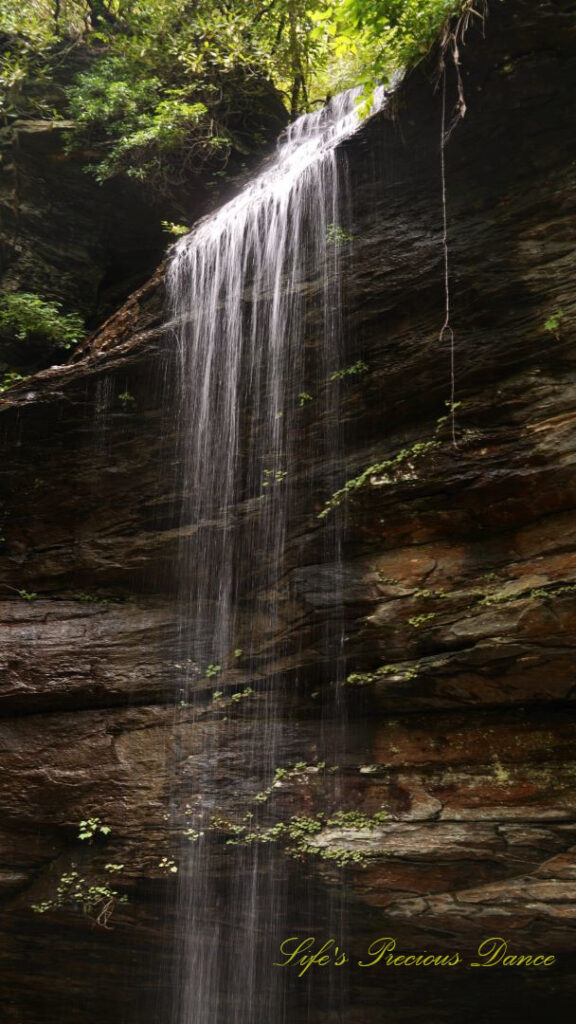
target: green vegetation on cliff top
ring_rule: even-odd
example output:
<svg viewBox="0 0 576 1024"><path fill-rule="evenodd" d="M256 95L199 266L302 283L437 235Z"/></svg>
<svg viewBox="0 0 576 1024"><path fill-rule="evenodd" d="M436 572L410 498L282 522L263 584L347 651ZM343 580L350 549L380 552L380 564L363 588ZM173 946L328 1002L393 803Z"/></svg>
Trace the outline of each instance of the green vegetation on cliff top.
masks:
<svg viewBox="0 0 576 1024"><path fill-rule="evenodd" d="M359 82L385 81L396 67L413 65L428 51L449 17L471 7L473 0L257 0L253 5L237 0L223 4L214 0L67 0L0 0L0 26L6 37L0 64L4 116L19 112L26 82L32 78L49 82L52 77L65 84L64 102L55 101L49 89L28 92L26 101L39 115L74 119L74 144L95 154L91 169L100 181L119 174L135 177L161 193L184 175L214 162L224 168L232 150L249 152L263 143L252 125L247 127L246 110L275 89L290 117L320 104L329 93Z"/></svg>
<svg viewBox="0 0 576 1024"><path fill-rule="evenodd" d="M412 66L427 54L451 16L471 11L485 0L255 0L252 5L243 0L37 0L0 0L0 110L5 131L16 119L38 119L64 123L68 149L79 154L86 170L100 183L112 178L128 178L154 200L160 199L169 215L179 215L179 195L188 194L191 181L200 175L208 188L215 187L270 145L287 118L315 108L333 92L364 82L367 97L376 81L387 81L395 68ZM62 309L55 296L24 291L4 297L0 311L0 333L16 351L0 367L2 391L50 359L56 349L69 348L85 333L78 313ZM350 239L338 225L329 225L329 241L339 245ZM163 221L169 233L183 233L187 226ZM300 395L301 406L314 396Z"/></svg>

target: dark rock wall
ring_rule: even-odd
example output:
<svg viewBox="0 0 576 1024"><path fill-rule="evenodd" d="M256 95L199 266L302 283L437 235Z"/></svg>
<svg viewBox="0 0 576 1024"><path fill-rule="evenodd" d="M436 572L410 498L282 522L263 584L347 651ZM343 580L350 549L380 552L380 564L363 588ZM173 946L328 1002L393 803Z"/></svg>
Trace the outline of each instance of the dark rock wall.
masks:
<svg viewBox="0 0 576 1024"><path fill-rule="evenodd" d="M347 466L323 466L314 461L314 403L301 409L302 473L317 480L317 507L297 509L278 606L284 654L273 667L275 696L235 665L222 673L223 707L173 715L179 668L174 659L177 469L168 385L161 404L157 380L173 378L170 340L162 332L162 272L97 333L74 364L45 372L2 396L2 671L0 883L5 905L3 1006L13 1024L164 1023L162 990L169 986L174 881L158 867L177 842L165 813L172 776L185 780L196 763L233 817L269 780L249 777L238 790L248 726L274 703L287 723L281 764L320 763L341 747L333 782L314 770L285 782L269 799L271 817L332 811L336 804L371 815L384 805L389 816L377 832L319 836L320 848L348 843L371 858L344 871L351 948L361 953L377 935L394 935L405 949L473 950L488 935L506 935L517 951L545 951L561 958L551 972L478 974L352 972L342 1022L441 1021L564 1019L573 998L576 732L573 710L576 585L574 543L574 183L570 117L575 81L575 23L573 3L493 2L484 35L472 30L462 54L467 111L446 151L452 315L455 338L457 448L443 422L450 393L450 350L438 337L444 316L440 159L441 92L433 89L431 68L414 73L401 88L391 111L375 118L345 148L352 199L344 280L348 363L362 358L370 369L343 382L341 411ZM121 886L130 902L115 907L110 929L69 910L35 915L29 905L47 899L71 864L96 883L108 862L124 863ZM340 722L327 712L335 665L323 638L346 633L346 744L342 747ZM335 568L322 561L322 535L337 516L344 526L345 609L333 597ZM296 896L304 874L312 888L338 887L343 872L318 856L300 866L286 858L285 872ZM342 482L380 464L340 506L318 520L336 471ZM292 990L293 1020L328 1022L321 983L313 979L313 1013ZM96 815L113 831L89 847L77 840L78 821ZM202 762L206 734L225 753L218 780ZM257 592L246 606L246 630L260 618ZM249 684L255 695L236 704L228 697ZM263 669L275 637L261 633ZM214 872L227 872L215 837ZM449 110L455 98L453 70L448 69Z"/></svg>
<svg viewBox="0 0 576 1024"><path fill-rule="evenodd" d="M166 241L161 225L161 209L152 207L130 182L110 182L101 187L83 169L90 158L84 152L72 154L66 150L75 126L68 122L22 119L14 122L0 133L0 279L3 287L33 292L59 299L69 309L77 310L92 320L108 312L143 280L158 260Z"/></svg>

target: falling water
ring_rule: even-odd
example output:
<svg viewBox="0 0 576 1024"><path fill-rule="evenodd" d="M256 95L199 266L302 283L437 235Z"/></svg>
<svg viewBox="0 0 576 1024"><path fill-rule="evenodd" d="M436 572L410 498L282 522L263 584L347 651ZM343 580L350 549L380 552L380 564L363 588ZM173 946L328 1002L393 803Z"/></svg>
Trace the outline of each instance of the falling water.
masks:
<svg viewBox="0 0 576 1024"><path fill-rule="evenodd" d="M286 763L285 741L275 694L287 651L282 639L283 608L290 602L285 579L289 539L313 519L313 490L300 449L303 423L312 423L315 458L332 460L338 448L337 385L326 387L330 374L341 367L341 257L346 245L347 203L345 165L337 146L360 126L357 89L333 98L325 108L300 118L288 129L275 158L236 198L207 218L175 247L169 271L170 319L177 337L180 365L179 425L183 492L181 561L180 704L193 707L195 747L192 754L181 752L176 812L191 839L180 857L178 922L179 967L173 1024L255 1024L288 1020L278 971L271 966L283 935L289 894L282 882L283 862L271 845L242 848L215 842L211 827L215 816L237 817L253 806L254 793L269 784L277 764ZM235 690L237 713L230 722L217 710ZM326 560L337 561L338 536L326 530Z"/></svg>

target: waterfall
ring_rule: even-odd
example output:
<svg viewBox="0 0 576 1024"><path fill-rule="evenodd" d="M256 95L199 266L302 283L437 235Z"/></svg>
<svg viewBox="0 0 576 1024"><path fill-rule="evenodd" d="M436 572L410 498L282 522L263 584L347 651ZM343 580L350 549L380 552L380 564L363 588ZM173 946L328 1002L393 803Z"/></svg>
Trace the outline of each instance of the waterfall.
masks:
<svg viewBox="0 0 576 1024"><path fill-rule="evenodd" d="M268 786L278 765L288 763L295 745L278 716L278 689L289 652L283 626L291 602L285 567L291 539L315 522L313 502L318 499L300 452L305 423L317 457L333 461L338 451L338 381L329 377L341 367L341 260L349 240L345 161L337 146L360 127L357 89L334 97L325 108L300 118L288 128L273 160L236 198L208 217L174 247L168 275L171 325L177 339L180 373L178 420L182 492L180 583L179 703L182 717L194 715L196 748L179 752L173 812L184 834L178 877L178 973L172 1024L256 1024L289 1020L284 977L272 964L289 919L290 890L285 881L286 862L273 843L233 846L214 837L213 820L259 813L253 795ZM331 528L324 528L324 560L338 562L338 536ZM333 638L334 657L337 662L339 637ZM178 713L174 735L181 735Z"/></svg>

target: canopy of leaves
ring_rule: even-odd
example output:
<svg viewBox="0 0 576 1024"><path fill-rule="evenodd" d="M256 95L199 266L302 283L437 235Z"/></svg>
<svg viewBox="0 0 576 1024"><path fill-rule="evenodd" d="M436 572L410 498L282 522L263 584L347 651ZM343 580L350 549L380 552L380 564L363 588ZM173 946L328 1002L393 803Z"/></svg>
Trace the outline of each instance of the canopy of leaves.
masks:
<svg viewBox="0 0 576 1024"><path fill-rule="evenodd" d="M442 30L452 17L468 12L475 13L475 0L343 0L345 21L363 42L363 69L365 77L386 78L395 70L401 68L410 69L428 54L434 44L442 34Z"/></svg>
<svg viewBox="0 0 576 1024"><path fill-rule="evenodd" d="M446 18L470 4L472 0L258 0L248 5L245 0L59 0L0 0L1 29L7 34L0 67L6 113L16 104L20 84L31 74L48 76L73 58L74 47L84 47L84 65L68 88L68 106L61 104L57 112L76 121L76 145L98 154L92 169L100 181L120 173L136 177L161 192L207 164L224 166L232 149L245 153L259 144L252 125L246 129L245 106L274 84L291 116L324 101L327 93L361 82L386 79L394 68L413 65L429 48Z"/></svg>
<svg viewBox="0 0 576 1024"><path fill-rule="evenodd" d="M333 87L344 79L361 80L366 61L377 54L382 73L392 67L411 65L428 50L447 17L473 5L472 0L256 0L252 5L243 0L25 0L0 0L0 27L19 52L20 58L48 50L63 40L86 40L108 52L122 53L129 60L149 62L165 68L167 62L181 62L188 75L243 65L272 78L288 99L292 99L296 85L297 105L304 106L314 85L321 82Z"/></svg>

